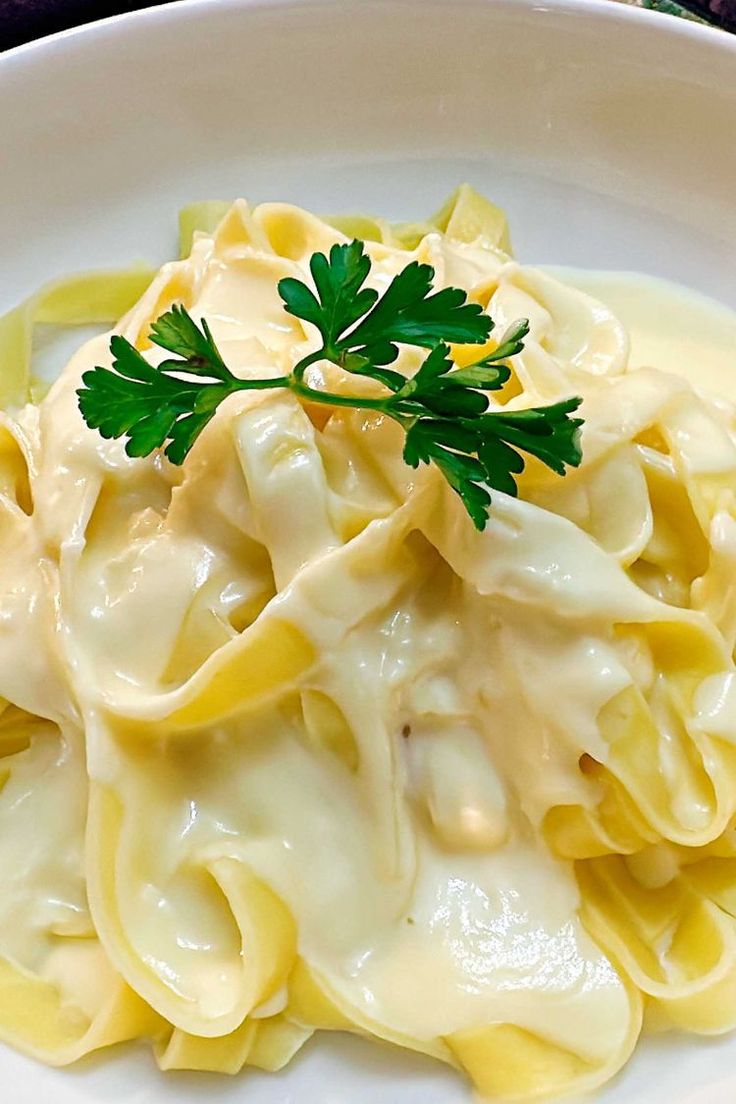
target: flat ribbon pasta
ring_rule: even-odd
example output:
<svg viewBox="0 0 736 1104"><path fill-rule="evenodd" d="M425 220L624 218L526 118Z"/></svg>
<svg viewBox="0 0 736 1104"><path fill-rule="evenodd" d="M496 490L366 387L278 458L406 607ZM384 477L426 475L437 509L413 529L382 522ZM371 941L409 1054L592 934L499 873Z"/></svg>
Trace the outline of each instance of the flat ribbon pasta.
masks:
<svg viewBox="0 0 736 1104"><path fill-rule="evenodd" d="M11 888L0 917L0 1038L54 1065L128 1038L149 1037L162 1070L280 1070L316 1030L352 1031L456 1065L489 1098L529 1099L596 1088L626 1063L643 1024L712 1033L733 1028L736 987L736 589L736 423L733 407L656 368L631 366L626 330L601 303L513 260L504 213L464 184L428 221L398 224L363 216L322 219L287 204L195 203L180 215L181 259L159 270L95 275L48 287L0 324L0 456L3 568L0 619L0 870ZM289 392L243 391L223 403L180 469L158 456L130 459L119 441L103 441L82 423L75 393L85 370L110 363L108 334L83 346L42 403L27 405L33 324L111 321L154 364L166 355L150 343L150 323L175 302L208 321L226 363L241 377L268 380L316 348L314 333L283 310L277 281L307 275L310 255L354 236L365 239L378 291L412 259L433 265L437 286L460 285L493 316L498 329L483 349L454 348L457 364L473 363L516 318L529 318L530 334L495 400L509 411L582 394L584 463L563 480L530 457L513 498L494 492L490 524L478 534L435 468L408 469L401 458L402 429L372 413L300 405ZM312 386L334 384L336 366L314 364ZM393 367L414 372L420 354L404 347ZM25 864L18 863L20 838L31 841Z"/></svg>

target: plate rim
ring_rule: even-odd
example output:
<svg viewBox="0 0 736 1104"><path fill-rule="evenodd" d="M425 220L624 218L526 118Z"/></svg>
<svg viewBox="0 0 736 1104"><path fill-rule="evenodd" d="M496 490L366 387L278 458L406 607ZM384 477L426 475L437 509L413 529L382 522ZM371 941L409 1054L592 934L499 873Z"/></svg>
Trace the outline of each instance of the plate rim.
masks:
<svg viewBox="0 0 736 1104"><path fill-rule="evenodd" d="M27 42L0 53L0 78L13 69L43 61L51 54L78 43L82 45L132 24L164 25L168 22L204 15L214 9L238 15L248 11L264 11L281 8L303 8L344 9L348 4L359 5L363 11L370 6L379 14L381 8L445 8L456 13L458 8L477 9L484 7L510 11L516 9L528 12L528 17L556 15L578 19L585 18L632 28L658 28L661 35L688 40L736 59L736 37L717 27L685 19L678 16L611 0L170 0L170 2L137 9L86 22Z"/></svg>

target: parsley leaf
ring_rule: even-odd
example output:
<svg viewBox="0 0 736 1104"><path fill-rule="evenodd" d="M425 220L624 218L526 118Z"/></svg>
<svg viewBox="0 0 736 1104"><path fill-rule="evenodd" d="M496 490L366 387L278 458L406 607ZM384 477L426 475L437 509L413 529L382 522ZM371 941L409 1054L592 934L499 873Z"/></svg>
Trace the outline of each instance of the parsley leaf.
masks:
<svg viewBox="0 0 736 1104"><path fill-rule="evenodd" d="M558 474L565 475L565 465L577 467L583 459L579 441L579 428L583 423L582 419L569 417L579 408L582 399L575 397L547 406L509 412L499 412L479 419L479 429L485 435L489 434L504 441L509 445L533 455Z"/></svg>
<svg viewBox="0 0 736 1104"><path fill-rule="evenodd" d="M493 326L492 320L485 314L480 304L467 302L466 292L457 288L445 288L430 294L434 272L431 266L414 261L395 277L370 312L342 342L342 346L356 351L378 365L389 363L398 357L398 342L430 349L439 342L481 344L487 339Z"/></svg>
<svg viewBox="0 0 736 1104"><path fill-rule="evenodd" d="M199 435L214 415L221 401L234 391L252 387L286 386L286 380L243 381L234 376L225 365L204 318L200 329L182 305L175 305L152 325L150 339L161 347L176 354L179 359L167 359L155 367L125 338L115 334L109 343L113 358L112 370L97 366L84 374L78 394L79 408L86 423L107 439L127 436L126 453L132 457L142 457L165 445L165 453L174 464L181 464Z"/></svg>
<svg viewBox="0 0 736 1104"><path fill-rule="evenodd" d="M476 435L471 431L464 432L462 426L456 426L451 422L444 424L437 420L419 418L408 430L404 446L403 458L410 467L417 468L420 462L436 465L462 500L477 529L484 529L492 497L483 485L487 480L487 474L483 463L471 456L477 445Z"/></svg>
<svg viewBox="0 0 736 1104"><path fill-rule="evenodd" d="M407 465L434 464L461 499L476 528L483 529L489 516L492 490L517 495L517 477L525 468L524 454L532 455L559 475L581 463L580 418L572 417L582 401L576 397L529 409L490 408L489 392L500 390L511 376L508 359L520 352L530 327L524 319L508 328L495 350L460 370L453 365L450 344L484 344L494 323L460 288L433 289L434 272L429 265L410 262L391 282L382 296L365 285L372 265L362 242L354 241L311 256L310 269L316 293L302 281L289 277L278 284L286 311L318 328L321 346L300 360L287 377L247 380L236 377L225 364L205 318L198 325L182 305L174 305L151 326L151 342L174 355L155 366L121 335L111 337L112 368L96 367L84 374L78 394L80 411L87 425L106 438L127 437L126 453L137 458L163 447L170 461L180 465L225 398L240 390L287 388L300 399L316 403L378 411L398 422L406 433L403 456ZM315 390L303 380L307 366L320 360L331 361L349 373L370 377L386 390L379 398ZM409 378L387 366L397 358L402 343L429 350L417 371Z"/></svg>
<svg viewBox="0 0 736 1104"><path fill-rule="evenodd" d="M286 310L293 315L314 324L321 334L325 351L333 356L342 351L337 341L344 332L370 310L378 298L378 292L362 286L370 273L371 263L364 251L364 243L356 240L347 245L333 245L328 256L315 252L310 261L310 269L317 291L317 296L302 282L293 278L282 279L278 286Z"/></svg>
<svg viewBox="0 0 736 1104"><path fill-rule="evenodd" d="M145 456L171 437L178 419L192 409L200 389L199 385L176 379L151 366L137 350L123 338L117 335L110 340L114 358L112 371L97 366L83 375L84 388L79 391L80 410L89 427L98 429L103 438L128 437L126 450L130 456Z"/></svg>
<svg viewBox="0 0 736 1104"><path fill-rule="evenodd" d="M413 261L394 277L383 295L363 286L370 272L371 264L362 241L354 241L349 244L333 245L328 257L318 252L311 258L310 267L317 291L317 296L301 281L291 278L281 279L278 289L288 312L315 325L322 336L325 355L336 360L353 353L375 366L387 365L397 359L399 343L431 348L440 341L476 344L484 343L494 326L479 304L468 303L466 293L458 288L447 288L431 294L434 271L431 266Z"/></svg>
<svg viewBox="0 0 736 1104"><path fill-rule="evenodd" d="M216 377L224 381L233 378L223 361L212 337L207 321L203 318L201 330L182 305L174 304L170 310L159 317L151 326L150 339L153 343L185 360L187 373ZM183 365L176 361L167 361L159 366L159 370L181 371Z"/></svg>

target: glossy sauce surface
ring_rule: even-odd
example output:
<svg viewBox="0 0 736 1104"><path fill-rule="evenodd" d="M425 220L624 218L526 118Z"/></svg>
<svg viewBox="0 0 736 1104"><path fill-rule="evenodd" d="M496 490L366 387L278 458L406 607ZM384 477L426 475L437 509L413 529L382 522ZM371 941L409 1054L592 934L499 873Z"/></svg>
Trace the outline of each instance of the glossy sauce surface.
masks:
<svg viewBox="0 0 736 1104"><path fill-rule="evenodd" d="M11 434L28 441L35 512L12 511L6 570L14 578L0 601L0 694L44 721L3 800L13 828L0 833L0 950L22 966L55 977L85 974L85 954L55 945L60 924L94 931L85 900L82 849L85 774L77 742L83 725L91 784L115 791L124 809L124 829L114 858L94 839L99 864L114 862L120 887L116 905L127 942L124 954L103 903L93 900L94 919L113 962L173 1024L204 1032L238 1006L244 952L238 924L212 872L223 857L248 865L286 904L297 926L299 952L330 989L337 1005L388 1035L427 1042L481 1023L510 1022L599 1063L624 1046L631 1022L629 996L614 966L582 927L572 865L553 856L542 838L543 818L556 804L595 807L600 790L579 768L582 755L608 761L598 715L616 695L653 678L646 650L611 626L655 620L657 599L634 585L624 569L650 536L648 516L629 532L627 514L596 539L575 524L575 502L547 508L550 481L532 467L525 502L498 495L488 532L477 535L433 470L412 474L401 462L395 426L338 414L320 432L290 396L251 393L226 403L181 471L156 458L134 460L81 425L74 392L85 369L108 360L106 337L82 349L40 408L21 412ZM735 316L664 284L613 275L565 274L607 307L479 247L453 245L432 234L418 249L444 282L484 290L498 327L528 315L533 333L517 370L524 390L545 400L577 388L587 398L591 460L604 455L611 434L682 385L677 379L633 372L613 395L603 385L625 374L631 332L631 366L660 369L736 398ZM305 220L300 249L275 257L258 238L289 211L266 204L251 228L253 242L202 239L188 262L171 267L123 324L135 339L170 298L184 297L195 316L207 316L230 368L243 376L276 376L313 341L280 307L275 284L331 239L323 222ZM264 655L292 653L295 673L269 700L238 708L210 704L210 688L256 633L272 634ZM374 280L381 288L406 261L406 253L374 246ZM705 461L698 428L682 423L682 439L698 437L697 463L718 471L726 446L713 439ZM37 678L28 652L31 620L49 661ZM18 878L18 837L41 839Z"/></svg>

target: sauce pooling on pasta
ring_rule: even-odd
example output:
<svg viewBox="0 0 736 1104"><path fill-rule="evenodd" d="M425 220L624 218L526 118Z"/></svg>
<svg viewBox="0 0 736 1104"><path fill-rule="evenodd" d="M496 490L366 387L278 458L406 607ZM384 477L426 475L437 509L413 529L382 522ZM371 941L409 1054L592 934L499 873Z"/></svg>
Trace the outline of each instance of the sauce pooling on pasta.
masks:
<svg viewBox="0 0 736 1104"><path fill-rule="evenodd" d="M83 425L74 395L84 371L109 360L107 336L81 348L43 403L3 417L4 586L0 607L0 694L9 703L0 719L5 784L0 797L0 1033L48 1062L65 1062L110 1041L151 1034L163 1066L236 1070L248 1061L272 1069L285 1062L316 1027L359 1030L460 1065L484 1092L523 1096L599 1084L626 1061L640 1030L642 994L659 1020L698 1031L724 1030L736 1019L727 996L736 980L728 869L736 791L733 733L711 730L703 698L730 679L736 622L734 503L736 452L734 408L689 384L726 386L732 316L703 327L700 305L674 347L666 336L674 312L684 328L681 292L652 286L644 300L620 280L576 277L616 310L543 272L519 265L483 235L468 242L434 230L410 252L389 239L368 245L378 288L414 257L434 265L438 284L461 285L488 308L499 329L528 316L531 334L499 401L515 409L576 394L584 396L584 465L563 480L530 461L515 499L496 493L487 531L477 533L435 471L404 466L397 428L361 411L308 411L287 393L243 392L225 403L180 470L159 456L133 460ZM279 306L277 280L306 273L309 257L341 237L329 224L288 205L237 203L212 236L200 236L186 260L165 266L119 329L154 359L149 324L175 300L208 321L228 365L241 376L278 376L308 351L315 338ZM397 369L414 367L415 352L403 350ZM689 372L697 351L704 371Z"/></svg>
<svg viewBox="0 0 736 1104"><path fill-rule="evenodd" d="M560 267L545 269L568 285L604 302L623 324L631 342L630 363L631 367L654 366L683 377L696 387L736 402L736 312L722 304L670 281L634 273L608 272Z"/></svg>

